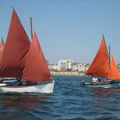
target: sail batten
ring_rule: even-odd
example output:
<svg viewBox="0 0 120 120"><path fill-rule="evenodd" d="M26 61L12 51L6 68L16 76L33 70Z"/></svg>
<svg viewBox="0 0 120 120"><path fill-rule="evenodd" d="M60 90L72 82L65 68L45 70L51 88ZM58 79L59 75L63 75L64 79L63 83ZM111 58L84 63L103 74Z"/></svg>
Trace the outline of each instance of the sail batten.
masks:
<svg viewBox="0 0 120 120"><path fill-rule="evenodd" d="M47 64L41 48L39 44L39 43L36 33L34 33L31 45L30 44L30 48L29 51L27 55L25 67L23 73L23 79L27 81L38 82L42 82L51 80L50 77L51 79L51 75L48 69L48 65Z"/></svg>

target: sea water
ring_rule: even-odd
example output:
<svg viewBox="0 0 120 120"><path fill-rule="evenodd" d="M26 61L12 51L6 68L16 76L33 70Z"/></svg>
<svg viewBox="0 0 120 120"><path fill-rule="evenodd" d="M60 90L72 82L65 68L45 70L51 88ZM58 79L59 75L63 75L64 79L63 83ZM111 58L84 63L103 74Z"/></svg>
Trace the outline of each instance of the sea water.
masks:
<svg viewBox="0 0 120 120"><path fill-rule="evenodd" d="M20 94L15 94L17 93L12 94L8 93L0 94L0 120L116 120L120 120L120 89L99 89L84 87L80 86L81 81L85 80L89 80L89 78L88 77L72 76L54 76L55 82L54 93L49 95L45 94L26 94L28 93Z"/></svg>

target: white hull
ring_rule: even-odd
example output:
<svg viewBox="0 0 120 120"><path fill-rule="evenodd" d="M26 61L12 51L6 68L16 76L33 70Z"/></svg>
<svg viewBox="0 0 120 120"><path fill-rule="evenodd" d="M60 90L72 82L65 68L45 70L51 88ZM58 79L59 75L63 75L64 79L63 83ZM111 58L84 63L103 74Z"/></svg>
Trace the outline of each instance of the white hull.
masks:
<svg viewBox="0 0 120 120"><path fill-rule="evenodd" d="M108 84L98 85L91 85L88 87L101 88L120 88L120 83L116 83L112 84Z"/></svg>
<svg viewBox="0 0 120 120"><path fill-rule="evenodd" d="M94 85L87 83L86 82L85 84L81 86L85 86L95 88L120 88L120 83L116 83L108 84L102 84L96 85L92 84Z"/></svg>
<svg viewBox="0 0 120 120"><path fill-rule="evenodd" d="M54 81L46 83L36 85L32 85L22 86L0 86L0 92L16 92L21 93L25 92L32 93L32 92L37 93L45 93L50 94L48 93L53 93L54 83L56 81L52 80Z"/></svg>

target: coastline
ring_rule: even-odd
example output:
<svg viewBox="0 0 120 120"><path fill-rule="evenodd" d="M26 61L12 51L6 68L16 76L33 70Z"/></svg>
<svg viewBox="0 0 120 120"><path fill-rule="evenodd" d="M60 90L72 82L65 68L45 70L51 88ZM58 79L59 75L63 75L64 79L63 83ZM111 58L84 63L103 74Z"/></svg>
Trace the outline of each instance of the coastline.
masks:
<svg viewBox="0 0 120 120"><path fill-rule="evenodd" d="M86 74L84 72L80 72L72 71L63 71L55 72L51 71L51 74L55 76L60 76L58 75L63 76L84 76Z"/></svg>

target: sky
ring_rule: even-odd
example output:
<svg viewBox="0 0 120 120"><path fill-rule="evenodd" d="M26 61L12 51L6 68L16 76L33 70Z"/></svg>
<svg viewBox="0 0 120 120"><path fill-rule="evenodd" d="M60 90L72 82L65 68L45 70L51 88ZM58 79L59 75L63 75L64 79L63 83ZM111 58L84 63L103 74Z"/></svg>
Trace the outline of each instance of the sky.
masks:
<svg viewBox="0 0 120 120"><path fill-rule="evenodd" d="M0 37L3 37L4 40L6 40L13 8L15 9L30 39L30 22L29 18L32 17L33 21L33 29L37 34L42 48L45 56L49 61L49 63L57 63L61 59L72 59L76 62L83 63L91 63L99 47L103 33L107 44L111 46L111 51L115 58L116 63L120 63L120 0L1 0L0 3Z"/></svg>

